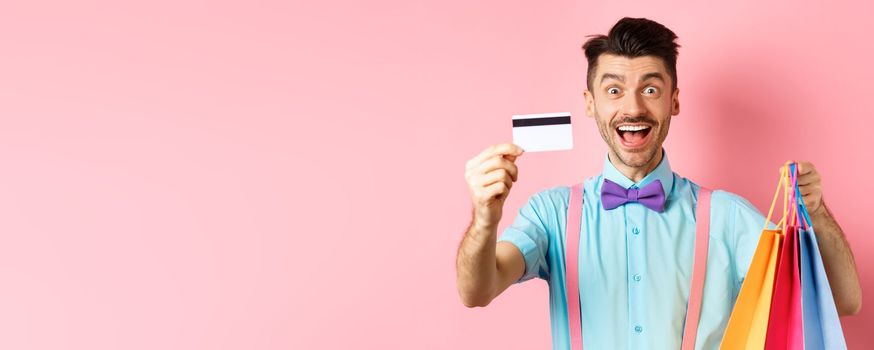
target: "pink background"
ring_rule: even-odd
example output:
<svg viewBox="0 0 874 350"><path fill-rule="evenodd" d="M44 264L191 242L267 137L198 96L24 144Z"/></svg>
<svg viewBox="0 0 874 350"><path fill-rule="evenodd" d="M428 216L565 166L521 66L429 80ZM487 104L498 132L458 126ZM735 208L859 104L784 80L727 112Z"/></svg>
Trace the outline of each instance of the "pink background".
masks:
<svg viewBox="0 0 874 350"><path fill-rule="evenodd" d="M486 308L466 309L455 290L454 253L471 214L463 172L464 162L490 144L509 141L511 114L566 111L575 113L575 150L525 155L518 162L522 173L505 208L504 229L530 194L549 187L576 182L600 172L605 148L582 104L586 63L580 48L586 34L605 33L621 16L648 17L666 24L680 36L679 79L681 106L666 144L675 171L700 183L736 192L766 211L783 160L812 160L823 176L824 195L854 247L867 303L874 303L872 271L871 201L856 195L858 187L868 187L874 167L870 149L872 105L872 4L781 2L581 2L481 1L227 2L166 1L122 5L115 1L50 2L22 1L0 5L0 309L0 349L340 349L366 344L365 348L465 348L544 349L550 346L546 283L534 281L512 288ZM873 343L874 307L865 306L861 315L843 318L850 349Z"/></svg>

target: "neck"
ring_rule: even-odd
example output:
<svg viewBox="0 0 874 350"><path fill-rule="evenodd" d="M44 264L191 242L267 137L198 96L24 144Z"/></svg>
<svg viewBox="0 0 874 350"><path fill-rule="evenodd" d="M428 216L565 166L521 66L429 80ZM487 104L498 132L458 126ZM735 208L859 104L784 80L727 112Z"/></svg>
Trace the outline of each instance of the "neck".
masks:
<svg viewBox="0 0 874 350"><path fill-rule="evenodd" d="M618 156L608 151L608 158L609 160L617 170L629 179L636 183L640 182L643 178L655 169L661 161L663 154L662 150L660 149L655 157L646 165L639 167L632 167L625 164L618 160Z"/></svg>

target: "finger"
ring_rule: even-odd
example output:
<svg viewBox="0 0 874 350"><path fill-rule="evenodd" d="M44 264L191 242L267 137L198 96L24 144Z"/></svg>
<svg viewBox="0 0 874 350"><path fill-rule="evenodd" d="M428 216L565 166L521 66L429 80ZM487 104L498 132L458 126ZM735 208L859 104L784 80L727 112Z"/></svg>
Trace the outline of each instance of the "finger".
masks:
<svg viewBox="0 0 874 350"><path fill-rule="evenodd" d="M488 173L496 169L505 169L510 175L515 182L518 177L518 170L517 166L513 163L501 157L495 157L488 160L481 165L477 170L479 173L484 174Z"/></svg>
<svg viewBox="0 0 874 350"><path fill-rule="evenodd" d="M815 172L815 168L812 163L805 161L801 161L797 163L798 171L799 175L809 174L807 173Z"/></svg>
<svg viewBox="0 0 874 350"><path fill-rule="evenodd" d="M801 193L802 197L806 197L813 193L814 192L813 189L812 189L808 187L801 187L800 185L799 189L800 193Z"/></svg>
<svg viewBox="0 0 874 350"><path fill-rule="evenodd" d="M507 187L512 187L513 181L506 169L500 168L483 175L480 186L487 187L497 182L503 182L509 186Z"/></svg>
<svg viewBox="0 0 874 350"><path fill-rule="evenodd" d="M497 155L510 155L519 156L524 152L521 147L511 143L503 143L499 144L490 146L483 151L472 159L471 161L474 167L488 159Z"/></svg>
<svg viewBox="0 0 874 350"><path fill-rule="evenodd" d="M802 195L803 196L808 195L812 193L821 192L821 190L820 186L811 184L812 185L809 185L799 186L799 191Z"/></svg>
<svg viewBox="0 0 874 350"><path fill-rule="evenodd" d="M821 181L821 178L819 174L815 172L811 172L813 173L809 173L802 175L800 175L797 179L798 185L801 186L815 184Z"/></svg>
<svg viewBox="0 0 874 350"><path fill-rule="evenodd" d="M484 189L484 193L486 196L486 198L492 198L494 197L500 200L504 196L509 193L509 189L504 182L498 182L489 186Z"/></svg>

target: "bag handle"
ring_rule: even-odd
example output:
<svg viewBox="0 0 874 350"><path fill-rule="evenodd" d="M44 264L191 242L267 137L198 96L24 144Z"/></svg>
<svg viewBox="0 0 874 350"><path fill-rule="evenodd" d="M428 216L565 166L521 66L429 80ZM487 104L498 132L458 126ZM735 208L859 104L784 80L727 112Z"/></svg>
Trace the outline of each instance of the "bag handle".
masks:
<svg viewBox="0 0 874 350"><path fill-rule="evenodd" d="M786 179L786 183L785 188L787 192L791 190L791 195L787 193L783 196L789 196L790 202L791 213L788 218L792 220L792 224L801 226L803 228L808 229L812 224L806 205L803 200L797 180L798 174L797 163L791 162L787 162L781 172L782 176Z"/></svg>
<svg viewBox="0 0 874 350"><path fill-rule="evenodd" d="M805 229L811 229L812 223L806 205L800 192L800 189L797 183L797 164L793 162L791 166L795 181L793 182L794 186L795 197L797 202L797 206L801 223L801 226ZM802 200L797 200L799 198Z"/></svg>
<svg viewBox="0 0 874 350"><path fill-rule="evenodd" d="M784 214L782 219L777 223L777 227L779 230L782 226L786 216L785 209L785 190L786 176L787 170L785 166L781 168L780 177L768 214L764 224L763 231L768 229L768 224L771 220L775 206L779 197L780 191L782 189L784 189Z"/></svg>
<svg viewBox="0 0 874 350"><path fill-rule="evenodd" d="M784 227L784 234L789 225L798 225L799 223L797 207L797 199L795 189L797 186L797 181L794 163L788 163L783 165L786 168L787 186L785 187L786 197L788 197L790 215L786 218L791 221L791 223L787 221Z"/></svg>

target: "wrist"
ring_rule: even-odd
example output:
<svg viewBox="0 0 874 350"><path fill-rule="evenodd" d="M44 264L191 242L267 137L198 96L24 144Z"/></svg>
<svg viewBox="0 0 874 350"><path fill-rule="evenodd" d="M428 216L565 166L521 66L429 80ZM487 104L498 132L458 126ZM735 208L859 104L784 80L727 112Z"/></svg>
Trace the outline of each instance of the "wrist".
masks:
<svg viewBox="0 0 874 350"><path fill-rule="evenodd" d="M823 200L814 212L809 213L810 215L813 219L820 218L826 218L830 216L829 211L826 206L825 201Z"/></svg>
<svg viewBox="0 0 874 350"><path fill-rule="evenodd" d="M478 232L492 232L497 231L497 228L495 224L487 222L487 221L480 219L474 218L473 222L471 226L472 228Z"/></svg>

